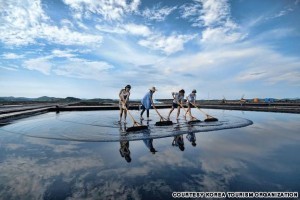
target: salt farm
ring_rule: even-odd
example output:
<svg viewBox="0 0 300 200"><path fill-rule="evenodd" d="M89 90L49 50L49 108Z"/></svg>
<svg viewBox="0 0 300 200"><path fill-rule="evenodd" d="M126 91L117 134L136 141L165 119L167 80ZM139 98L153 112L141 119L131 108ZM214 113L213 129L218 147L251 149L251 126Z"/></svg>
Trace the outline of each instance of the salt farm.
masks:
<svg viewBox="0 0 300 200"><path fill-rule="evenodd" d="M149 129L133 133L126 133L126 127L131 125L129 118L127 124L118 124L116 118L118 111L73 111L47 112L15 120L0 127L0 187L0 196L6 199L69 199L76 198L111 199L116 198L131 199L170 199L173 191L273 191L282 190L297 191L299 187L299 168L300 160L296 153L300 151L299 142L299 115L282 113L217 110L210 109L205 111L219 119L217 122L202 122L194 124L189 124L182 117L177 121L172 117L173 125L165 127L157 127L154 122L160 119L152 109L150 113L152 120L145 123ZM193 114L200 119L204 117L193 108ZM139 110L132 110L132 116L138 118ZM169 109L158 109L162 115L166 115ZM149 150L149 143L154 149L154 153Z"/></svg>

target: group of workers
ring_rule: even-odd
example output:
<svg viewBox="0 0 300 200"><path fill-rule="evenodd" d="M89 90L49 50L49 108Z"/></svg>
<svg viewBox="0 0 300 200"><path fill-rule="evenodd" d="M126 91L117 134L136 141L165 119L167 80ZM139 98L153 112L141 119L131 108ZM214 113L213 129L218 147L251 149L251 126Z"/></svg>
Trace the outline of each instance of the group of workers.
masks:
<svg viewBox="0 0 300 200"><path fill-rule="evenodd" d="M191 108L194 103L195 105L196 97L196 93L197 93L195 89L185 98L185 91L186 90L182 89L178 92L171 92L173 99L172 107L168 115L168 120L170 120L170 116L174 109L177 108L178 110L176 119L179 119L180 109L181 108L185 109L184 108L183 104L185 99L187 104L187 109L184 115L185 118L188 113L191 121L192 120L197 119L192 116L191 112ZM124 123L126 123L127 111L129 107L129 99L131 87L130 85L126 85L125 88L120 90L119 97L119 101L120 115L119 122L123 121L122 120L123 115L124 113ZM158 90L154 87L151 87L149 90L142 99L141 102L141 108L140 119L144 121L143 115L146 110L147 112L147 120L151 120L149 118L149 111L152 105L155 109L155 106L153 102L153 94Z"/></svg>

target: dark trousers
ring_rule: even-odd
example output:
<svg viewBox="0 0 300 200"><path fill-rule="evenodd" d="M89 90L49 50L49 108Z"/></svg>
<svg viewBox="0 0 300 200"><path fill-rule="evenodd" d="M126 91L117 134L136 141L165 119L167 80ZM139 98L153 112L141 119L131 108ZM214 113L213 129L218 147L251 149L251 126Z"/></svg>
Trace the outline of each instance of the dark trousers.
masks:
<svg viewBox="0 0 300 200"><path fill-rule="evenodd" d="M145 110L147 110L147 116L149 119L149 109L146 109L144 106L143 104L141 107L142 111L141 112L141 118Z"/></svg>

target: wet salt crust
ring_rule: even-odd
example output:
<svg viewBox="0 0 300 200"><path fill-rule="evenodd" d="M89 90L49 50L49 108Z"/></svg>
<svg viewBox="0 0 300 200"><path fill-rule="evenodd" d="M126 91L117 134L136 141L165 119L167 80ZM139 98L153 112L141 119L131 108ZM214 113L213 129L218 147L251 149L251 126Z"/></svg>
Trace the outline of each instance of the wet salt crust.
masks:
<svg viewBox="0 0 300 200"><path fill-rule="evenodd" d="M125 132L126 128L132 126L132 122L128 115L127 124L122 123L120 124L115 120L118 119L118 111L89 111L87 112L62 112L58 114L54 113L48 113L23 119L2 127L1 130L15 134L19 134L24 136L40 138L61 140L74 141L102 142L131 140L139 140L151 138L159 138L179 135L194 132L204 132L244 127L252 124L253 122L247 119L229 115L215 116L220 121L212 122L203 122L204 119L199 116L197 116L202 122L189 125L182 115L180 120L171 119L174 124L170 126L155 126L155 122L159 121L159 117L153 112L150 113L152 120L143 122L143 125L148 125L148 129L135 132ZM135 119L139 118L139 111L131 111L131 113ZM162 115L166 115L169 110L167 109L160 110Z"/></svg>

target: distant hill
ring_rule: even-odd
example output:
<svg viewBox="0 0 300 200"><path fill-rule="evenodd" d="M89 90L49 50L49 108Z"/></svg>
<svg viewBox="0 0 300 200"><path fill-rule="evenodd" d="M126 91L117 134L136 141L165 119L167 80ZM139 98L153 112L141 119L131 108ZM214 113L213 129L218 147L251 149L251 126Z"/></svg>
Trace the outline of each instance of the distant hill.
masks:
<svg viewBox="0 0 300 200"><path fill-rule="evenodd" d="M63 100L63 98L50 97L46 96L41 96L43 97L40 97L33 99L34 101L49 102L54 102Z"/></svg>
<svg viewBox="0 0 300 200"><path fill-rule="evenodd" d="M81 101L81 99L80 98L70 97L66 97L65 100L66 101L70 102Z"/></svg>
<svg viewBox="0 0 300 200"><path fill-rule="evenodd" d="M9 96L11 97L0 97L0 102L11 102L9 101L14 102L19 102L23 101L21 102L28 101L32 101L33 99L34 98L19 97L15 97Z"/></svg>
<svg viewBox="0 0 300 200"><path fill-rule="evenodd" d="M81 101L81 99L73 97L60 98L44 96L36 98L17 97L12 97L13 96L9 97L0 97L0 102L76 102Z"/></svg>

